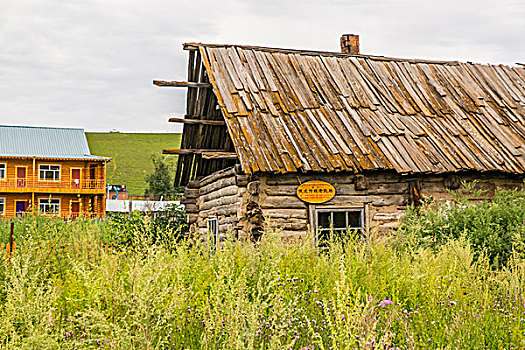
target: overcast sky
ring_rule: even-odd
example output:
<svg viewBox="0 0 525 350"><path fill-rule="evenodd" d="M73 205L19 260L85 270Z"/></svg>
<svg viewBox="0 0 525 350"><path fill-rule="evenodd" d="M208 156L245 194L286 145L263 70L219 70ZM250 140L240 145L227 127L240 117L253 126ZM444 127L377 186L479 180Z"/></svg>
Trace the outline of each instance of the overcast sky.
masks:
<svg viewBox="0 0 525 350"><path fill-rule="evenodd" d="M107 131L112 128L127 131L179 132L179 126L166 122L170 115L183 116L185 108L185 88L160 88L152 85L152 80L186 80L187 52L181 49L184 42L227 43L316 50L339 51L339 36L344 33L360 34L361 53L396 57L437 59L510 64L525 62L525 0L437 0L433 1L415 0L303 0L299 1L277 0L222 1L213 0L0 0L0 124L45 126L78 127L91 131Z"/></svg>

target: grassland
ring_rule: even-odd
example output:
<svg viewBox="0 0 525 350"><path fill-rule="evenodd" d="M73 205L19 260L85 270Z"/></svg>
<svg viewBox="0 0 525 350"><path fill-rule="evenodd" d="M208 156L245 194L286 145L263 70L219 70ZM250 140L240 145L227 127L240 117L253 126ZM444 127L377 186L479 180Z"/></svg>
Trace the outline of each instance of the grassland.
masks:
<svg viewBox="0 0 525 350"><path fill-rule="evenodd" d="M292 245L282 243L278 232L267 231L258 245L225 241L217 252L209 249L200 239L151 245L145 238L134 220L128 229L137 238L131 246L114 246L111 222L79 220L71 222L41 218L29 219L17 222L17 250L10 260L0 259L0 348L11 349L353 349L501 349L522 348L525 344L524 300L525 258L514 255L504 269L492 269L484 257L476 259L467 242L461 239L450 240L437 250L401 244L394 237L371 237L365 246L362 241L333 242L330 250L318 251L310 238ZM98 244L109 240L110 245Z"/></svg>
<svg viewBox="0 0 525 350"><path fill-rule="evenodd" d="M16 251L8 258L0 257L0 349L275 349L523 349L525 345L525 188L518 191L497 191L491 200L472 199L473 192L468 192L448 204L428 203L417 209L411 207L397 232L380 236L374 231L364 240L350 232L346 236L332 239L327 249L319 249L311 236L295 242L282 242L279 231L266 230L258 242L222 239L218 247L211 248L205 236L182 236L184 216L153 218L137 214L113 216L104 220L80 219L73 221L43 217L16 218L15 223ZM8 241L9 222L0 220L0 244Z"/></svg>
<svg viewBox="0 0 525 350"><path fill-rule="evenodd" d="M151 159L152 154L158 155L162 153L162 149L169 148L179 148L181 138L181 134L167 133L86 133L89 146L92 154L114 158L108 165L107 179L110 184L126 184L130 195L144 195L146 185L144 181L145 175L152 172L154 168ZM174 169L176 156L170 156L166 158Z"/></svg>

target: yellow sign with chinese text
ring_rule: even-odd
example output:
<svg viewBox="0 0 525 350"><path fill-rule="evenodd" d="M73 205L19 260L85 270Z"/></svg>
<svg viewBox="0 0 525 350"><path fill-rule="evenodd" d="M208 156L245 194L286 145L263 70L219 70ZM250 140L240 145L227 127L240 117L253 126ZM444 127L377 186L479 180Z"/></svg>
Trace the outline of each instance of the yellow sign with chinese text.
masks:
<svg viewBox="0 0 525 350"><path fill-rule="evenodd" d="M305 202L314 204L323 203L328 201L332 199L335 195L335 188L329 183L322 181L314 180L303 183L297 188L296 193L299 199Z"/></svg>

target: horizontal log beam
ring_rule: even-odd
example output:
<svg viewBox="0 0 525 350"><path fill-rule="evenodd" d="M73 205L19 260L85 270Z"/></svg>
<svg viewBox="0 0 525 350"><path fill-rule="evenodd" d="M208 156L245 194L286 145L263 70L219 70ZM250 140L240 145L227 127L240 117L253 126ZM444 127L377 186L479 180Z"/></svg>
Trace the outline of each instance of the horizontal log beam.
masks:
<svg viewBox="0 0 525 350"><path fill-rule="evenodd" d="M208 83L198 82L175 81L165 81L155 80L154 79L153 84L160 87L168 86L169 87L181 87L200 88L210 88L212 84Z"/></svg>
<svg viewBox="0 0 525 350"><path fill-rule="evenodd" d="M191 124L195 124L212 125L221 126L225 125L225 121L223 120L214 120L194 119L189 119L173 117L168 119L169 122L180 123Z"/></svg>
<svg viewBox="0 0 525 350"><path fill-rule="evenodd" d="M176 154L180 155L195 154L201 154L203 159L237 159L237 154L234 152L229 152L224 150L210 149L164 149L162 153L165 154Z"/></svg>
<svg viewBox="0 0 525 350"><path fill-rule="evenodd" d="M202 154L202 158L205 159L229 159L234 160L238 158L237 154L234 152L203 152Z"/></svg>
<svg viewBox="0 0 525 350"><path fill-rule="evenodd" d="M220 149L164 149L162 154L201 154L205 152L210 152L214 153L221 152L227 152L226 150Z"/></svg>

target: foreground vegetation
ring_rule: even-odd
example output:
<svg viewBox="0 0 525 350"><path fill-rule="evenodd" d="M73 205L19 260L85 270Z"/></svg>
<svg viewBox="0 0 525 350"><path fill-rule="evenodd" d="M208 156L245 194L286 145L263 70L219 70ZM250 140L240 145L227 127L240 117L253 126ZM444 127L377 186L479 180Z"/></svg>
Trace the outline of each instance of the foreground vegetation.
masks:
<svg viewBox="0 0 525 350"><path fill-rule="evenodd" d="M40 218L20 220L17 224L17 250L10 260L0 259L0 347L6 348L205 349L415 349L425 348L504 349L525 347L525 259L519 248L522 244L519 235L509 235L510 247L504 265L468 240L471 225L464 224L459 235L442 221L433 224L444 236L427 243L425 234L435 210L428 208L423 211L413 211L404 223L402 237L370 237L365 245L360 239L341 242L333 241L330 249L319 251L310 239L288 244L282 242L277 232L266 232L256 245L246 242L224 242L219 251L210 251L200 240L186 239L177 241L179 227L169 226L161 232L155 231L160 224L135 216L129 219L117 218L103 222L84 220L69 222ZM516 205L525 205L517 195L501 210L504 215ZM509 228L513 233L524 229L522 222ZM7 229L5 224L0 231L4 243ZM459 217L448 213L445 218L457 221Z"/></svg>

